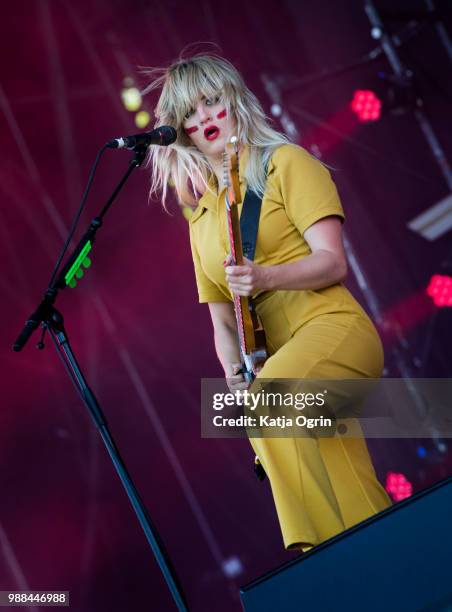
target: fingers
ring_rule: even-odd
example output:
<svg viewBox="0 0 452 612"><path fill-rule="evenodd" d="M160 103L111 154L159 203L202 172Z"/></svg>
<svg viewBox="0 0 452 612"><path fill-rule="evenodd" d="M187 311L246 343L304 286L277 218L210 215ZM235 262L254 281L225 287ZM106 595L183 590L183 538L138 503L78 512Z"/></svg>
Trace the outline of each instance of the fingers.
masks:
<svg viewBox="0 0 452 612"><path fill-rule="evenodd" d="M253 292L253 286L249 283L248 279L240 277L241 278L227 278L228 285L232 293L242 296L251 296Z"/></svg>
<svg viewBox="0 0 452 612"><path fill-rule="evenodd" d="M248 389L250 385L251 384L246 381L242 381L241 383L234 383L229 380L228 379L227 383L228 389L232 392L237 391L243 391Z"/></svg>
<svg viewBox="0 0 452 612"><path fill-rule="evenodd" d="M250 270L249 266L243 265L241 266L228 266L225 268L225 272L227 277L236 277L243 276L249 274Z"/></svg>
<svg viewBox="0 0 452 612"><path fill-rule="evenodd" d="M238 283L230 282L229 287L232 293L241 296L246 296L244 297L251 296L253 293L253 289L251 285Z"/></svg>
<svg viewBox="0 0 452 612"><path fill-rule="evenodd" d="M222 265L226 268L226 272L230 274L236 274L240 271L247 267L252 268L254 262L243 256L243 262L245 263L239 266L234 264L233 261L232 255L229 253L225 258Z"/></svg>
<svg viewBox="0 0 452 612"><path fill-rule="evenodd" d="M232 292L241 295L247 295L250 293L243 293L243 291L250 292L252 288L250 281L250 269L246 266L230 266L225 269L226 275L226 280Z"/></svg>
<svg viewBox="0 0 452 612"><path fill-rule="evenodd" d="M232 261L233 261L232 256L231 254L228 254L223 262L224 267L231 265Z"/></svg>
<svg viewBox="0 0 452 612"><path fill-rule="evenodd" d="M243 376L242 376L240 381L236 381L233 377L226 380L228 388L232 391L241 391L245 390L249 388L250 384L248 381L244 380Z"/></svg>
<svg viewBox="0 0 452 612"><path fill-rule="evenodd" d="M239 295L251 295L255 289L253 284L249 277L231 277L227 278L227 282L231 291Z"/></svg>
<svg viewBox="0 0 452 612"><path fill-rule="evenodd" d="M250 383L245 380L242 369L243 367L241 363L232 363L231 366L232 374L226 377L226 381L229 389L233 392L238 390L240 391L248 389Z"/></svg>
<svg viewBox="0 0 452 612"><path fill-rule="evenodd" d="M255 289L253 282L253 263L248 259L244 258L245 265L238 266L236 265L229 265L232 261L231 255L228 255L224 261L226 280L232 293L241 296L247 297L251 296Z"/></svg>
<svg viewBox="0 0 452 612"><path fill-rule="evenodd" d="M236 375L238 374L242 375L243 372L242 367L242 363L238 362L234 363L231 363L231 365L232 375Z"/></svg>
<svg viewBox="0 0 452 612"><path fill-rule="evenodd" d="M254 294L253 293L250 289L239 288L235 288L231 286L230 285L230 289L233 294L238 296L245 297L250 297Z"/></svg>

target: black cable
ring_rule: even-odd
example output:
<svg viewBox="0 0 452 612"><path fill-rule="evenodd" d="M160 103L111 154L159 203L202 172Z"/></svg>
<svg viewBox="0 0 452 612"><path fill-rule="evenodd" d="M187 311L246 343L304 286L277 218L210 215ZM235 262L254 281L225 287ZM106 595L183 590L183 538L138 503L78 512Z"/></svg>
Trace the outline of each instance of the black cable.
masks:
<svg viewBox="0 0 452 612"><path fill-rule="evenodd" d="M49 283L49 287L52 287L58 272L59 268L74 234L79 220L85 206L94 178L100 159L104 152L108 147L106 143L99 151L91 168L88 180L80 204L79 208L75 216L68 234L67 238L53 270Z"/></svg>

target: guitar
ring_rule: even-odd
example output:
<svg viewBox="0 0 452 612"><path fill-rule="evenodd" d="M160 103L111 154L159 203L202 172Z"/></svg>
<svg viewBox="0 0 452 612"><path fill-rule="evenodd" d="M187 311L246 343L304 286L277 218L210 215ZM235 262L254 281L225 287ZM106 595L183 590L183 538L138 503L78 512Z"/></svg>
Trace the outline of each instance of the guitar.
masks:
<svg viewBox="0 0 452 612"><path fill-rule="evenodd" d="M237 325L239 342L242 364L242 372L246 381L252 382L268 357L265 334L262 324L255 310L252 298L233 294L234 307ZM241 202L241 196L239 178L238 142L235 136L226 145L224 156L224 180L227 188L226 195L226 205L231 261L231 265L243 265L243 253L238 206Z"/></svg>

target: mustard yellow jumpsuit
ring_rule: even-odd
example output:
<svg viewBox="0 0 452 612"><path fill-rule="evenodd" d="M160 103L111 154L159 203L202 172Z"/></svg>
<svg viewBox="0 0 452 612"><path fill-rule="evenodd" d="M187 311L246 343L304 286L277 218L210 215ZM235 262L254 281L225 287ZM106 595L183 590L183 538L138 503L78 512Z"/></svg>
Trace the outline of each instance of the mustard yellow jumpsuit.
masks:
<svg viewBox="0 0 452 612"><path fill-rule="evenodd" d="M378 481L364 438L339 437L249 438L269 478L285 547L306 550L382 510L391 505L390 499ZM364 310L341 283L321 290L277 291L263 292L256 296L255 305L266 332L269 357L259 375L262 379L324 379L380 378L383 366L383 353L379 336ZM311 251L303 236L306 229L321 218L332 215L344 218L343 210L334 184L327 169L299 146L290 144L279 147L274 153L268 167L268 187L262 205L255 257L256 264L271 265L293 262L309 255ZM224 187L218 195L212 182L213 192L206 190L190 220L190 236L200 302L231 302L231 294L226 282L223 262L229 251ZM247 148L240 159L240 173L242 177L248 155ZM241 181L242 201L246 190L245 182Z"/></svg>

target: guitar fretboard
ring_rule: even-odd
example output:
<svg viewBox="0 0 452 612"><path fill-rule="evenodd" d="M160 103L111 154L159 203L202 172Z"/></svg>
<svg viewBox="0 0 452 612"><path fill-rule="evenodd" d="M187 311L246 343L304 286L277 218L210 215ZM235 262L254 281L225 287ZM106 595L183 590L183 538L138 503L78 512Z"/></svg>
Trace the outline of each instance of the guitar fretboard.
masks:
<svg viewBox="0 0 452 612"><path fill-rule="evenodd" d="M246 340L242 305L240 296L233 294L234 307L236 318L239 336L240 343L245 353L249 352L246 344ZM226 197L226 204L229 238L231 250L232 264L236 265L237 260L236 255L231 212L231 208Z"/></svg>

